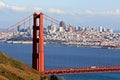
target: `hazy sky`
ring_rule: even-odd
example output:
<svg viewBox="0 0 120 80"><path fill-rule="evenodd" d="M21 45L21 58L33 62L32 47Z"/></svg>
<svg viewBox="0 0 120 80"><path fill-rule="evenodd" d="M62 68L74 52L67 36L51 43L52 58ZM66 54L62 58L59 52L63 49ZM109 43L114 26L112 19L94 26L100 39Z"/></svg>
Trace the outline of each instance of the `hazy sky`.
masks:
<svg viewBox="0 0 120 80"><path fill-rule="evenodd" d="M120 25L120 0L0 0L0 28L5 28L10 26L20 20L35 12L44 12L44 13L49 15L59 20L63 20L64 21L68 24L70 24L76 26L84 26L97 27L102 26L108 28L110 28L119 29Z"/></svg>

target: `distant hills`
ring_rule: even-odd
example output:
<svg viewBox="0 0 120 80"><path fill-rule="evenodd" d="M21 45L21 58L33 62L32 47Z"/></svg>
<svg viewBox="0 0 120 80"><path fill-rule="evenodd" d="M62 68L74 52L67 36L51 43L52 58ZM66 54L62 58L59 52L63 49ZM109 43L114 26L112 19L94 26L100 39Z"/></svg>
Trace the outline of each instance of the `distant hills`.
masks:
<svg viewBox="0 0 120 80"><path fill-rule="evenodd" d="M2 30L4 30L4 28L0 28L0 32Z"/></svg>

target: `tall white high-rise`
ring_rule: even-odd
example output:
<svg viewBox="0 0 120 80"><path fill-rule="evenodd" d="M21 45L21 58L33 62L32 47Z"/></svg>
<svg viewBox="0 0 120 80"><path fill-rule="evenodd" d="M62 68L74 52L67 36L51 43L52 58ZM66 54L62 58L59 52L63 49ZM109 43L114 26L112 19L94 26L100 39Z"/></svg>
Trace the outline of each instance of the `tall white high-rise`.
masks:
<svg viewBox="0 0 120 80"><path fill-rule="evenodd" d="M99 27L99 32L102 32L103 30L102 26Z"/></svg>

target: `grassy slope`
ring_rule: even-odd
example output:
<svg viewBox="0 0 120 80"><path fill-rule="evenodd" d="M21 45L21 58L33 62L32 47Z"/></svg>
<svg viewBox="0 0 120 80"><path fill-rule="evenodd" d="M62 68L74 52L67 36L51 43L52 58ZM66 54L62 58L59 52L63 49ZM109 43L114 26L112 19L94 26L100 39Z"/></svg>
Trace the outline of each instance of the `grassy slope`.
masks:
<svg viewBox="0 0 120 80"><path fill-rule="evenodd" d="M0 80L40 80L40 78L41 74L38 72L29 67L25 64L21 62L9 57L1 52L0 53Z"/></svg>

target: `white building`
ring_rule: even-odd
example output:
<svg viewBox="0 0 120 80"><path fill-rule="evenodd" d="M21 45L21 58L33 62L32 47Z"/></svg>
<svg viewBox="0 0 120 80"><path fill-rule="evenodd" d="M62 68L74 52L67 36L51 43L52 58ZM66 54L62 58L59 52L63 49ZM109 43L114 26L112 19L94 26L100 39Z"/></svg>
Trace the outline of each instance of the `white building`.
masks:
<svg viewBox="0 0 120 80"><path fill-rule="evenodd" d="M51 27L51 32L54 33L57 31L57 27L54 25L52 26Z"/></svg>
<svg viewBox="0 0 120 80"><path fill-rule="evenodd" d="M59 27L59 32L64 32L64 27Z"/></svg>
<svg viewBox="0 0 120 80"><path fill-rule="evenodd" d="M99 32L103 32L103 29L101 25L99 28Z"/></svg>

